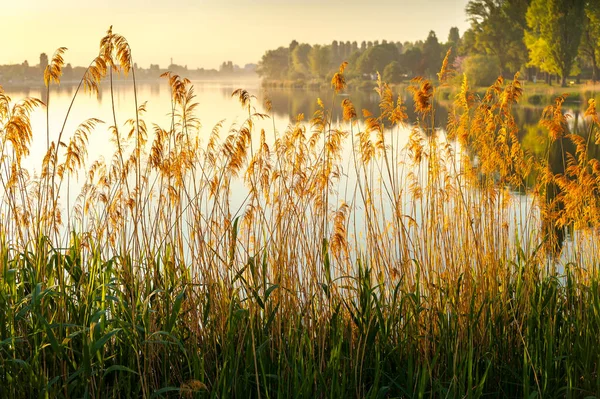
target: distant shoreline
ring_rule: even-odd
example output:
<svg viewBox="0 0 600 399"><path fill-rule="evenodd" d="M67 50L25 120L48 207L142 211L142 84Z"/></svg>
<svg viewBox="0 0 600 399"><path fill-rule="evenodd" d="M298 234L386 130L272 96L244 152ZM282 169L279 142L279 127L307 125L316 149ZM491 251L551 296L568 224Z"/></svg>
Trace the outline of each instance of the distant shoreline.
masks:
<svg viewBox="0 0 600 399"><path fill-rule="evenodd" d="M195 83L212 82L224 83L225 82L254 82L257 86L261 86L261 79L255 75L241 75L235 76L232 75L228 76L220 76L196 78L189 78L191 82ZM43 80L0 81L0 86L4 89L45 89L46 87ZM136 83L141 84L159 84L163 83L167 84L166 80L157 76L156 78L146 77L136 77ZM64 79L58 84L53 83L50 87L70 87L77 86L81 83L81 79ZM118 76L113 79L113 84L118 85L133 84L131 73L128 77ZM109 79L105 78L101 83L101 88L110 83Z"/></svg>

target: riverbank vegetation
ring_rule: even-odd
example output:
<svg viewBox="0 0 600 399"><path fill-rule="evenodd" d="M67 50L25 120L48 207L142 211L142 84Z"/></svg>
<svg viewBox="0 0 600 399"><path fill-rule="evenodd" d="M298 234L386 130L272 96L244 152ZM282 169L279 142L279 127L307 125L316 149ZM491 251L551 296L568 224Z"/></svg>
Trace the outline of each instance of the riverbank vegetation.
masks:
<svg viewBox="0 0 600 399"><path fill-rule="evenodd" d="M444 43L432 30L425 39L413 42L405 41L362 41L361 43L335 40L328 45L313 45L292 41L289 46L267 51L260 61L258 71L265 81L285 82L289 85L303 86L324 80L325 76L330 76L343 60L350 63L347 73L350 86L354 89L368 86L363 82L376 80L376 74L380 73L388 84L406 82L416 76L435 77L440 63L449 48L454 50L449 62L456 70L467 74L473 86L486 87L492 84L499 75L509 79L519 71L522 78L531 81L559 82L562 87L585 80L599 81L598 65L600 61L600 2L584 0L570 1L558 0L470 0L465 11L472 25L461 37L457 28L451 28Z"/></svg>
<svg viewBox="0 0 600 399"><path fill-rule="evenodd" d="M316 99L318 110L281 130L257 131L257 121L269 118L269 103L263 112L250 93L240 89L233 93L248 119L228 129L220 122L210 133L200 127L192 85L184 78L167 72L172 101L170 126L151 126L140 98L125 125L114 116L106 130L97 119L87 119L75 132L31 131L31 110L45 105L36 99L13 100L0 90L1 199L0 215L0 397L40 397L370 397L591 397L600 395L600 282L598 258L600 166L596 145L600 144L600 124L594 100L589 103L584 124L573 125L563 112L563 96L549 104L539 125L548 143L539 157L522 149L512 111L523 95L520 79L497 79L482 96L475 94L464 77L444 130L436 128L435 111L440 89L454 80L447 55L435 80L420 78L409 83L419 121L408 125L405 105L383 80L378 80L379 115L356 110L350 97L337 96L346 86L346 63L333 75L330 99ZM100 80L125 72L135 85L132 53L125 38L109 30L74 97L97 90ZM105 133L114 147L113 158L86 163L88 135ZM47 153L37 175L22 168L33 137L47 139ZM62 74L64 49L57 50L45 72L49 100L44 111L52 113L52 91ZM343 120L332 119L332 105L343 107ZM563 158L561 170L549 166L553 157ZM71 193L77 181L82 190Z"/></svg>

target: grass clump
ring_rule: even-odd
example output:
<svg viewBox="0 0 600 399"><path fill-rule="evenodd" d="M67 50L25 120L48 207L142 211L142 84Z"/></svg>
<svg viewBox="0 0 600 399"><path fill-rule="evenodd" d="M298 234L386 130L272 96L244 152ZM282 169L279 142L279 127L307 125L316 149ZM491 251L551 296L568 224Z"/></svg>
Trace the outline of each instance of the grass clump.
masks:
<svg viewBox="0 0 600 399"><path fill-rule="evenodd" d="M600 171L594 144L600 142L600 125L594 102L590 101L585 134L572 132L560 98L545 111L542 123L550 137L546 156L534 157L522 149L512 111L523 94L519 80L497 80L482 97L474 94L464 78L445 130L439 129L434 113L438 94L451 74L445 62L437 82L416 78L410 87L419 121L409 125L404 104L382 80L377 83L381 114L359 113L348 97L342 101L343 119L338 126L323 102L307 124L301 116L282 133L257 131L256 122L269 116L256 111L254 97L242 89L233 92L248 118L223 136L221 123L207 137L201 135L193 88L187 79L166 73L172 97L171 126L148 131L142 104L123 128L114 117L109 130L115 147L114 158L84 167L87 139L99 121L87 120L69 137L63 130L53 142L48 128L48 150L38 177L20 167L31 141L30 111L41 103L30 98L13 106L7 95L0 91L1 185L0 280L0 397L441 397L580 397L600 395L599 359L600 301L597 242ZM79 86L93 92L104 77L112 85L112 73L133 71L129 44L110 29L101 42L101 49ZM78 173L85 181L66 219L59 198ZM563 171L551 170L549 159L568 144L576 150L564 154ZM332 104L345 86L344 64L333 80ZM60 61L52 61L47 85L60 78ZM573 231L563 251L559 232L568 227ZM533 173L538 177L534 186L527 184ZM401 144L402 134L408 134L408 145Z"/></svg>

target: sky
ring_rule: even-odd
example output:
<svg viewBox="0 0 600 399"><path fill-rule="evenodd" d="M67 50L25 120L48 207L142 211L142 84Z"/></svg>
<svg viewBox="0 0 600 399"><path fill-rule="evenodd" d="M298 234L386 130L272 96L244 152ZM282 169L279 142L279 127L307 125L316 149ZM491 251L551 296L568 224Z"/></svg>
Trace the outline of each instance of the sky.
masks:
<svg viewBox="0 0 600 399"><path fill-rule="evenodd" d="M152 62L166 69L172 57L174 63L192 68L217 68L224 61L230 60L239 65L258 62L266 50L288 45L293 40L314 44L330 44L333 40L352 41L372 40L405 41L425 40L430 30L434 30L441 42L445 42L450 28L456 25L462 34L468 27L465 11L467 0L215 0L101 0L93 2L86 0L1 0L0 33L4 39L0 51L0 64L21 63L26 59L30 65L38 65L40 53L45 52L50 56L60 46L68 47L64 60L74 66L87 66L97 54L99 41L111 24L113 31L126 37L132 49L134 62L146 69Z"/></svg>

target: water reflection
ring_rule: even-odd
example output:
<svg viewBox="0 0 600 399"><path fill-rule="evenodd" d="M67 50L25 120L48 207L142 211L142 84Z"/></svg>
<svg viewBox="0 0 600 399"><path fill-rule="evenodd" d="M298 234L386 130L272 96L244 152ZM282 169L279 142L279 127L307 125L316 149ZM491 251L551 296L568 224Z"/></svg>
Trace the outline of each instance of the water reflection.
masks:
<svg viewBox="0 0 600 399"><path fill-rule="evenodd" d="M555 216L564 210L564 204L560 199L561 188L553 181L546 184L545 188L546 192L544 197L546 209L545 213L542 217L542 230L543 236L547 238L545 244L547 249L550 253L555 255L560 254L565 240L566 232L564 227L557 225ZM568 152L572 152L572 143L563 137L553 142L549 146L547 158L550 171L554 174L563 174L565 171L565 157Z"/></svg>
<svg viewBox="0 0 600 399"><path fill-rule="evenodd" d="M272 88L266 89L262 88L260 92L260 98L264 100L269 99L272 105L272 109L275 115L281 118L286 118L291 122L295 121L297 115L302 114L309 120L319 107L316 99L321 99L324 105L327 109L332 110L332 116L334 121L341 119L342 115L341 103L344 97L349 97L354 105L357 111L366 110L375 115L379 114L379 103L380 99L377 93L373 91L355 91L346 94L334 95L332 90L285 89ZM441 104L436 104L436 112L435 116L436 126L441 128L445 126L448 118L448 107ZM414 122L417 117L414 111L412 96L405 92L399 94L404 105L405 104L408 118L410 122Z"/></svg>
<svg viewBox="0 0 600 399"><path fill-rule="evenodd" d="M262 89L258 81L238 81L222 82L193 82L199 104L197 112L207 135L215 124L224 118L232 124L243 120L248 116L231 95L236 88L243 88L256 96L255 106L258 112L266 113L263 105L266 99L270 100L275 121L261 121L266 130L275 125L277 129L284 129L287 124L295 122L298 114L304 114L307 120L319 109L317 99L321 99L327 109L332 111L333 122L340 121L342 116L341 101L349 96L357 111L364 109L375 115L379 115L379 97L375 91L354 91L348 94L334 95L332 90L319 90L271 88ZM555 174L564 174L566 154L575 152L569 139L563 139L550 143L547 131L538 125L545 105L552 103L552 97L524 102L512 109L519 128L519 138L524 149L540 159L547 159L551 171ZM110 86L104 83L93 98L81 91L71 113L67 131L73 131L78 124L89 117L98 117L110 124L112 120ZM165 127L169 126L169 119L165 116L170 110L170 90L165 80L138 83L138 104L148 101L147 121ZM51 115L50 121L51 137L56 137L61 128L71 100L77 89L76 85L63 84L51 87L50 99ZM118 124L134 116L133 87L129 82L119 81L113 86ZM578 101L565 102L564 109L572 116L568 121L568 127L571 132L588 137L590 130L583 117L585 103L582 99L594 93L585 93ZM542 231L549 237L548 243L554 252L560 252L567 234L564 228L559 228L552 217L542 218ZM93 134L90 140L90 162L99 156L110 157L112 148L108 142L106 133ZM546 214L553 215L564 206L559 200L561 189L552 183L545 190L545 200L549 210ZM48 99L45 88L19 88L6 91L15 100L27 97L36 97L47 103ZM451 97L435 102L435 123L438 128L444 128L448 119ZM37 135L32 146L33 168L38 167L46 148L45 135ZM404 90L400 95L405 105L409 123L414 123L417 118L414 110L412 97ZM35 131L46 132L45 110L38 110L32 119ZM599 159L600 151L594 144L588 156ZM528 176L526 187L533 187L536 183L536 175Z"/></svg>
<svg viewBox="0 0 600 399"><path fill-rule="evenodd" d="M550 143L547 130L539 125L544 109L543 104L551 104L553 100L552 96L535 97L535 104L523 103L513 108L513 115L519 128L519 139L524 150L541 160L547 162L552 174L565 174L566 157L575 153L574 145L570 140L563 138ZM270 99L275 114L292 122L298 114L303 114L309 119L318 109L317 98L321 99L325 106L333 110L333 120L339 120L341 116L340 96L334 97L331 91L322 91L298 89L270 89L261 91L261 97ZM544 199L547 209L542 218L542 234L547 237L546 246L550 253L560 254L567 235L568 227L561 227L557 225L556 215L565 208L560 199L560 188L553 182L546 185ZM581 135L588 141L590 127L583 117L585 103L578 94L573 101L565 101L565 111L569 115L567 127L571 133ZM377 93L356 91L348 94L357 110L365 109L376 116L379 112L379 97ZM450 100L436 103L435 123L438 128L444 128L448 119ZM414 123L417 118L414 110L412 97L404 92L400 97L405 104L409 122ZM528 176L524 187L515 188L514 193L518 195L525 195L524 189L530 189L537 185L537 176L533 173ZM590 152L587 156L599 159L600 153L599 146L590 141ZM592 97L596 93L585 93Z"/></svg>

